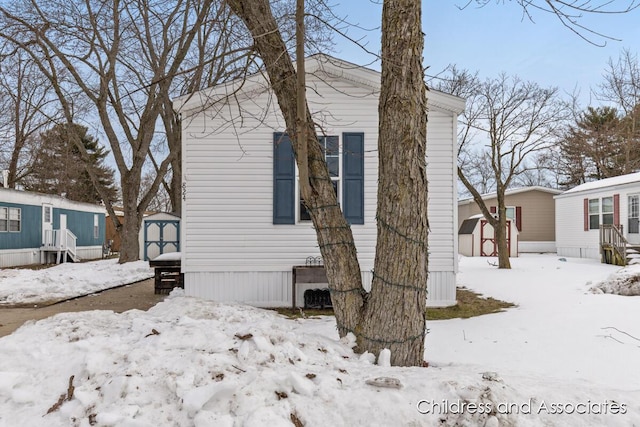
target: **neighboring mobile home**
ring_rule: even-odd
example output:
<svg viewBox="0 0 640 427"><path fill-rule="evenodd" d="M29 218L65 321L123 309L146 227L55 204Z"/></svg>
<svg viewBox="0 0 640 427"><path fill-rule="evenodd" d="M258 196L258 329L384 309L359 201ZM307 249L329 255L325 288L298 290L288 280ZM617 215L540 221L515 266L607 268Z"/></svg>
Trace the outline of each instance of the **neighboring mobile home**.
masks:
<svg viewBox="0 0 640 427"><path fill-rule="evenodd" d="M259 306L289 306L300 299L301 290L293 287L293 268L320 256L314 229L299 198L297 173L289 140L283 133L286 126L264 75L255 75L246 80L208 89L177 100L173 105L182 117L183 164L182 263L186 294L222 301L238 301ZM339 201L351 224L365 285L370 287L376 244L377 157L379 72L323 55L315 55L306 59L308 104L315 121L332 172ZM464 100L436 91L428 91L429 114L427 154L429 189L429 261L428 304L433 307L456 304L457 241L456 179L456 117L464 110Z"/></svg>
<svg viewBox="0 0 640 427"><path fill-rule="evenodd" d="M75 261L82 259L96 259L102 257L102 247L105 235L105 208L102 206L71 201L58 196L0 188L0 267L16 266L66 261L67 259Z"/></svg>
<svg viewBox="0 0 640 427"><path fill-rule="evenodd" d="M555 206L554 197L563 191L539 186L525 187L507 190L505 194L505 203L507 207L507 218L515 223L518 231L518 253L537 252L556 252L555 241L556 237L555 224ZM473 198L458 200L458 228L462 225L463 221L482 213ZM497 197L495 192L481 195L491 213L496 213L497 205Z"/></svg>
<svg viewBox="0 0 640 427"><path fill-rule="evenodd" d="M625 175L582 184L559 195L555 196L556 208L556 241L558 254L564 256L601 259L601 228L606 229L616 228L630 245L640 245L639 215L640 211L640 172Z"/></svg>

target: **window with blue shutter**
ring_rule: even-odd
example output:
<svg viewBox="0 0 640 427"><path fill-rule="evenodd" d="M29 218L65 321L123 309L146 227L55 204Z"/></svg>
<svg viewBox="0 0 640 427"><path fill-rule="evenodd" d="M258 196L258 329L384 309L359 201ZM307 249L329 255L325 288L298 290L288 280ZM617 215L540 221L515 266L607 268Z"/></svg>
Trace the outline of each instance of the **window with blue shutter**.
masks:
<svg viewBox="0 0 640 427"><path fill-rule="evenodd" d="M364 133L343 133L343 187L342 196L343 202L342 206L346 220L351 224L364 224Z"/></svg>
<svg viewBox="0 0 640 427"><path fill-rule="evenodd" d="M342 137L342 171L340 171L340 144L337 136L321 136L318 140L322 148L336 193L346 219L351 224L364 224L364 133L344 133ZM291 141L286 133L274 133L274 167L273 224L296 224L296 199L299 203L299 221L310 221L310 216L300 195L296 195L296 174L295 161Z"/></svg>
<svg viewBox="0 0 640 427"><path fill-rule="evenodd" d="M290 138L286 133L274 132L273 149L273 210L273 224L295 224L295 162L293 150Z"/></svg>

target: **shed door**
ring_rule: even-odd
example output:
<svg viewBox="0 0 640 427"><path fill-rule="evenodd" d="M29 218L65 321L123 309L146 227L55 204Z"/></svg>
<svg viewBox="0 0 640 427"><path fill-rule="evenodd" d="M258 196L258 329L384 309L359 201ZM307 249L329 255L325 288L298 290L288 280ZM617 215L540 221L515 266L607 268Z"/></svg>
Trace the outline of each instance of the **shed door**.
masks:
<svg viewBox="0 0 640 427"><path fill-rule="evenodd" d="M495 232L492 226L485 220L481 220L480 256L492 256L490 257L498 256L498 249L495 237ZM506 230L507 245L509 257L511 253L511 226L510 221L507 221Z"/></svg>
<svg viewBox="0 0 640 427"><path fill-rule="evenodd" d="M179 239L180 233L180 220L144 220L144 260L147 261L156 257L161 254L181 251Z"/></svg>
<svg viewBox="0 0 640 427"><path fill-rule="evenodd" d="M44 246L49 246L53 244L53 232L52 234L53 226L53 209L52 205L47 203L42 203L42 241Z"/></svg>

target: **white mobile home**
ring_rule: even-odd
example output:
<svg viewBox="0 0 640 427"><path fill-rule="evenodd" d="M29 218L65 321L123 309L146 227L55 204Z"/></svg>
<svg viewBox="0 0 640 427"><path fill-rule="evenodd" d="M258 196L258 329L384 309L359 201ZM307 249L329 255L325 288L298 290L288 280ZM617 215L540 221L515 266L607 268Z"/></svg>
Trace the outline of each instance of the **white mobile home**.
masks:
<svg viewBox="0 0 640 427"><path fill-rule="evenodd" d="M601 255L600 244L600 226L614 226L622 235L630 245L640 245L640 235L638 226L640 197L640 173L625 175L582 184L555 197L556 207L556 242L558 254L564 256L599 259Z"/></svg>
<svg viewBox="0 0 640 427"><path fill-rule="evenodd" d="M173 106L182 116L183 165L182 264L186 294L221 301L237 301L260 306L290 306L294 300L293 266L305 265L307 258L320 256L314 229L300 203L296 169L287 144L281 144L286 126L265 77L257 74L244 82L234 82L177 99ZM323 55L315 55L306 59L308 104L318 128L321 142L327 145L326 156L332 170L339 201L352 227L365 286L371 282L376 239L377 155L379 72ZM429 220L430 224L428 302L430 306L455 305L457 261L456 127L457 115L464 110L464 99L430 90L427 155L429 187Z"/></svg>

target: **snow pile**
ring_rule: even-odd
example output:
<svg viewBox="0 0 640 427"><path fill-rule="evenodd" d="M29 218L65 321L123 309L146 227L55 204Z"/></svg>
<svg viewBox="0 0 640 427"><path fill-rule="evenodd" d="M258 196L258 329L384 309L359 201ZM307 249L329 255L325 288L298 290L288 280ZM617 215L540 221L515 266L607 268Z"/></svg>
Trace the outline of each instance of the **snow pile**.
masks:
<svg viewBox="0 0 640 427"><path fill-rule="evenodd" d="M40 270L20 269L0 269L0 306L15 305L38 305L47 304L79 296L86 295L107 289L135 282L153 277L154 272L145 261L140 261L122 264L118 264L117 259L110 259L80 263L66 263Z"/></svg>
<svg viewBox="0 0 640 427"><path fill-rule="evenodd" d="M94 423L103 426L289 426L294 418L306 426L347 425L554 425L626 425L640 422L639 392L623 392L591 387L585 382L564 383L545 378L505 377L463 365L422 368L390 368L383 360L378 366L352 352L352 339L339 340L335 333L335 320L331 317L292 321L268 311L243 306L223 305L180 296L182 290L176 292L148 312L132 311L121 314L103 311L59 315L36 323L0 340L0 425L88 426ZM560 406L573 414L558 414ZM577 415L576 411L588 411L591 415ZM395 381L400 387L386 386Z"/></svg>
<svg viewBox="0 0 640 427"><path fill-rule="evenodd" d="M595 285L591 290L594 293L603 293L627 296L640 296L640 265L634 264L618 271L609 276L606 280Z"/></svg>
<svg viewBox="0 0 640 427"><path fill-rule="evenodd" d="M616 268L588 260L569 259L562 263L552 256L525 256L512 260L513 270L497 270L481 258L462 258L460 284L480 293L518 303L518 307L503 312L474 318L430 322L426 346L427 368L396 368L388 366L389 355L353 354L354 336L338 339L334 317L319 317L291 320L266 310L193 299L176 289L166 300L146 312L134 310L120 314L103 311L64 314L26 325L0 341L0 426L249 426L422 426L640 426L640 370L634 368L640 356L640 311L630 298L589 293L589 282L604 280Z"/></svg>

